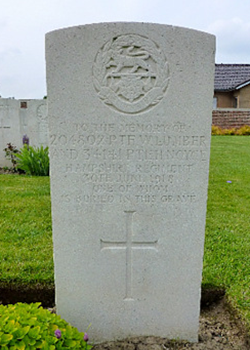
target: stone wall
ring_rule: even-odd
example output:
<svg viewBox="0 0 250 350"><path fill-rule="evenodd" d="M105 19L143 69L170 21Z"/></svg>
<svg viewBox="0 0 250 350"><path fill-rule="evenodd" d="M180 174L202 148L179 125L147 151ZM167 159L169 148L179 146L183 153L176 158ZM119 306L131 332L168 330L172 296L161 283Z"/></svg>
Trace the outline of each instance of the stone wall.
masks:
<svg viewBox="0 0 250 350"><path fill-rule="evenodd" d="M213 125L218 126L224 129L239 128L244 125L249 125L250 127L250 109L218 109L213 111L213 115L212 122Z"/></svg>
<svg viewBox="0 0 250 350"><path fill-rule="evenodd" d="M11 167L11 162L6 159L4 149L8 143L15 145L19 150L22 146L22 139L25 134L29 137L31 146L48 146L48 131L47 108L47 100L18 100L10 98L0 98L0 167L7 166Z"/></svg>

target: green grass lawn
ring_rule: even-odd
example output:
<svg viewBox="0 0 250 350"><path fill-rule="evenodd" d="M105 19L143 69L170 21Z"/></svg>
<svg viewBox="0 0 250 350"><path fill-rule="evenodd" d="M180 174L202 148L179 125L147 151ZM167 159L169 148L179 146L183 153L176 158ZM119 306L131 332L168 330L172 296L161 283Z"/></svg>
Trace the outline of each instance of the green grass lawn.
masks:
<svg viewBox="0 0 250 350"><path fill-rule="evenodd" d="M227 297L231 304L239 313L245 321L250 332L250 136L212 136L210 171L205 249L203 278L203 288L214 287L222 288L226 290ZM10 283L21 284L53 284L53 268L49 181L49 177L33 177L13 175L0 175L0 284Z"/></svg>
<svg viewBox="0 0 250 350"><path fill-rule="evenodd" d="M53 284L53 271L52 234L50 204L50 200L49 177L34 177L14 175L0 175L0 263L0 283L34 284L39 283Z"/></svg>
<svg viewBox="0 0 250 350"><path fill-rule="evenodd" d="M225 288L228 299L233 307L235 308L247 323L248 329L250 330L250 136L214 136L212 138L208 200L205 249L203 276L203 285L221 287Z"/></svg>

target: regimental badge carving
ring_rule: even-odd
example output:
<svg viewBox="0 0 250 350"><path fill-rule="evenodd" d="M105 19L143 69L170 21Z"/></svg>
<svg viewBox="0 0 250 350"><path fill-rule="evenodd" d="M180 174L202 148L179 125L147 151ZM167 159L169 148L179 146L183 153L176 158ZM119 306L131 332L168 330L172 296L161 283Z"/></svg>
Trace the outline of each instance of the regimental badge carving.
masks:
<svg viewBox="0 0 250 350"><path fill-rule="evenodd" d="M40 122L48 119L47 110L47 106L46 104L42 104L38 106L37 109L37 115L39 122L40 124Z"/></svg>
<svg viewBox="0 0 250 350"><path fill-rule="evenodd" d="M95 59L93 67L93 83L99 97L104 103L117 110L125 113L132 114L142 112L158 104L162 99L167 89L169 81L169 70L165 55L158 45L148 38L134 34L126 34L114 38L107 42L98 52Z"/></svg>

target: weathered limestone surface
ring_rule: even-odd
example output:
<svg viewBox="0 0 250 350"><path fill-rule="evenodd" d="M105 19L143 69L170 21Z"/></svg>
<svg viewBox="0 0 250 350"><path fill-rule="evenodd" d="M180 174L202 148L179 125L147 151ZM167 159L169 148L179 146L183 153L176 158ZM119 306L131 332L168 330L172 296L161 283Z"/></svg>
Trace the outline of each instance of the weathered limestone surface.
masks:
<svg viewBox="0 0 250 350"><path fill-rule="evenodd" d="M48 33L46 39L47 83L48 91L53 229L57 310L60 315L84 332L91 322L88 332L94 342L135 336L148 335L197 340L208 176L214 67L214 36L193 30L163 25L140 23L103 23L69 28Z"/></svg>

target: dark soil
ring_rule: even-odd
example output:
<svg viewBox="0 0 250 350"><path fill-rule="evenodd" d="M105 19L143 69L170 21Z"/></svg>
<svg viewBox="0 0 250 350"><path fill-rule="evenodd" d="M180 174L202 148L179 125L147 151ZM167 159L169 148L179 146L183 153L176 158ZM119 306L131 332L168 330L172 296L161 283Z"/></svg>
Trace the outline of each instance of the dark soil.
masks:
<svg viewBox="0 0 250 350"><path fill-rule="evenodd" d="M19 169L15 170L13 168L3 167L5 168L0 167L0 174L24 174L24 171L23 171Z"/></svg>
<svg viewBox="0 0 250 350"><path fill-rule="evenodd" d="M54 285L49 286L47 285L43 285L37 284L33 286L22 285L10 284L0 283L0 303L5 305L10 304L14 304L18 302L32 303L33 302L41 302L43 307L54 307L55 293Z"/></svg>
<svg viewBox="0 0 250 350"><path fill-rule="evenodd" d="M8 168L1 168L0 166L0 174L13 174L13 170L12 170Z"/></svg>
<svg viewBox="0 0 250 350"><path fill-rule="evenodd" d="M19 285L17 284L6 283L0 282L0 303L5 305L8 304L13 304L19 302L23 302L28 303L41 301L43 307L53 307L54 302L55 298L55 289L53 284L49 285L36 284L31 286L22 284ZM209 307L211 304L216 303L223 298L225 294L224 290L209 287L211 288L203 288L201 295L201 309Z"/></svg>

